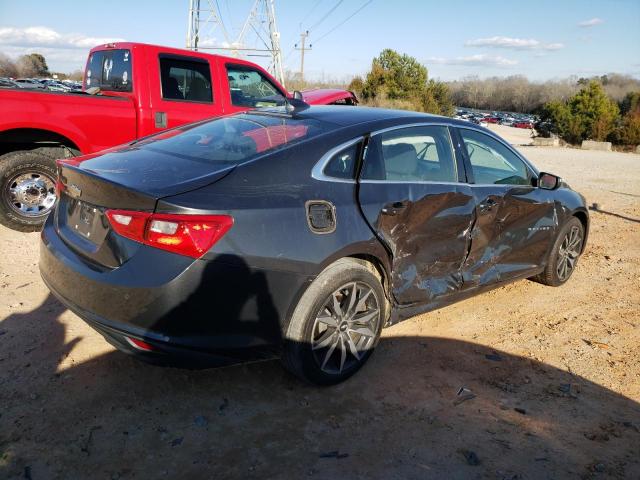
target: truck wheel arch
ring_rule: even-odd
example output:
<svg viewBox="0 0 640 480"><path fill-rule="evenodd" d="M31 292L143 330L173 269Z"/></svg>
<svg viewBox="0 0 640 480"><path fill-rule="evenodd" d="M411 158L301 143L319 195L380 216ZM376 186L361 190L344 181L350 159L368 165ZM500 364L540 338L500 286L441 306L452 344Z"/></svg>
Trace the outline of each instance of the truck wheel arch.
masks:
<svg viewBox="0 0 640 480"><path fill-rule="evenodd" d="M67 150L74 156L84 153L86 148L82 141L78 139L73 139L69 136L50 129L28 128L16 128L0 132L0 155L14 151L23 150L31 150L37 148L46 147L63 148Z"/></svg>

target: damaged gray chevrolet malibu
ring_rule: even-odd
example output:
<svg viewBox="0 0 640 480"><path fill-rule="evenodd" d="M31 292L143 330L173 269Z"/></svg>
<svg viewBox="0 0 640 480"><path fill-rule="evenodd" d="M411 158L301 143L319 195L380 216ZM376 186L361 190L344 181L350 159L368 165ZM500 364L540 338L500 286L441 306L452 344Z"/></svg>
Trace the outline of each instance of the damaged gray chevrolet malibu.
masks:
<svg viewBox="0 0 640 480"><path fill-rule="evenodd" d="M449 118L381 109L309 106L293 101L294 105L233 115L181 127L95 155L59 161L59 200L42 233L40 268L44 280L55 295L120 350L153 362L187 366L208 366L279 356L290 371L315 384L335 384L355 373L369 358L384 326L519 279L529 278L556 287L568 281L586 244L589 220L584 198L555 175L540 172L516 150L487 129Z"/></svg>

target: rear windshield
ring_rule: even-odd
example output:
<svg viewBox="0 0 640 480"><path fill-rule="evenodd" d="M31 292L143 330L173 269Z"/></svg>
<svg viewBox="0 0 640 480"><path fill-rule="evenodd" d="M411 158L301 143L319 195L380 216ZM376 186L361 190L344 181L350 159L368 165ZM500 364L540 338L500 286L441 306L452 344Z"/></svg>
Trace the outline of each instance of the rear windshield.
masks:
<svg viewBox="0 0 640 480"><path fill-rule="evenodd" d="M115 50L103 50L94 52L90 55L85 76L85 84L86 88L97 87L105 91L132 91L132 82L131 55L129 49L117 49Z"/></svg>
<svg viewBox="0 0 640 480"><path fill-rule="evenodd" d="M191 160L199 160L213 163L238 164L266 153L273 152L302 141L319 135L334 129L336 125L308 118L298 119L282 116L254 114L249 113L215 119L207 122L167 131L141 141L135 147L171 154Z"/></svg>

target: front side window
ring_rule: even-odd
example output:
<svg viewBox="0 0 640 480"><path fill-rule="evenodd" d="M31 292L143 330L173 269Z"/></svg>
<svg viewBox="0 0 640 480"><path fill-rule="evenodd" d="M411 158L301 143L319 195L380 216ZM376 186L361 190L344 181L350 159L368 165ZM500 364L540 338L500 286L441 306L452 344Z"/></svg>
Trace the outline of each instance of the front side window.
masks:
<svg viewBox="0 0 640 480"><path fill-rule="evenodd" d="M227 68L227 74L229 83L231 102L234 106L257 108L279 106L284 104L284 98L282 92L266 77L260 72L249 67L228 65Z"/></svg>
<svg viewBox="0 0 640 480"><path fill-rule="evenodd" d="M160 69L163 99L212 103L213 99L211 77L209 65L207 61L202 60L190 60L181 58L167 57L160 57Z"/></svg>
<svg viewBox="0 0 640 480"><path fill-rule="evenodd" d="M474 130L460 129L460 133L470 160L475 184L494 184L531 185L531 176L526 165L514 152L497 140L483 133Z"/></svg>
<svg viewBox="0 0 640 480"><path fill-rule="evenodd" d="M132 91L132 62L130 50L124 49L118 49L116 50L102 50L93 52L90 56L85 74L85 82L86 88L97 87L104 91L123 91L128 92Z"/></svg>
<svg viewBox="0 0 640 480"><path fill-rule="evenodd" d="M419 182L425 181L438 182L457 182L457 173L448 128L444 126L420 126L398 129L383 133L372 138L367 148L366 158L362 175L362 179L377 180Z"/></svg>

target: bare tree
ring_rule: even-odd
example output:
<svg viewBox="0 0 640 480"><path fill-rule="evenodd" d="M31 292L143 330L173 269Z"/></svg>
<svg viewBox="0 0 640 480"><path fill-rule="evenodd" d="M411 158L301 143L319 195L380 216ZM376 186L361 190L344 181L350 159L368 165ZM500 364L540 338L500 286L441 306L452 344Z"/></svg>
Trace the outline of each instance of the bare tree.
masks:
<svg viewBox="0 0 640 480"><path fill-rule="evenodd" d="M10 59L6 54L0 53L0 77L9 77L14 78L18 76L18 70L16 66L14 61Z"/></svg>

